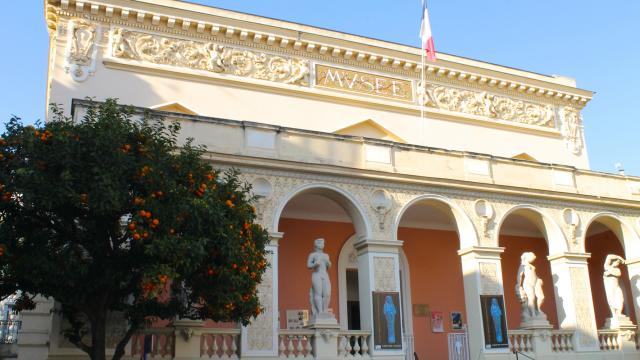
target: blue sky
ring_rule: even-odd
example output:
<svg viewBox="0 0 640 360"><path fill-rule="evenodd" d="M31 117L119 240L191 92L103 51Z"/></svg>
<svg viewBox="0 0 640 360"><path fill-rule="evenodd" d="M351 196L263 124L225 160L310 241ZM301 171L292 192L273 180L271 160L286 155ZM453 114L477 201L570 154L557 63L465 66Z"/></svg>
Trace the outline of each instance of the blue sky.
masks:
<svg viewBox="0 0 640 360"><path fill-rule="evenodd" d="M614 163L621 162L628 174L640 175L640 112L637 107L640 102L640 40L640 1L620 0L601 1L513 0L428 0L437 51L546 74L556 74L576 78L579 87L597 92L583 113L588 151L592 170L614 172ZM306 1L280 0L202 0L198 3L306 24L419 47L420 0L341 0ZM0 119L6 121L13 113L30 122L44 117L48 36L43 16L43 1L39 0L7 1L0 16L0 31L3 35L3 50L0 59Z"/></svg>

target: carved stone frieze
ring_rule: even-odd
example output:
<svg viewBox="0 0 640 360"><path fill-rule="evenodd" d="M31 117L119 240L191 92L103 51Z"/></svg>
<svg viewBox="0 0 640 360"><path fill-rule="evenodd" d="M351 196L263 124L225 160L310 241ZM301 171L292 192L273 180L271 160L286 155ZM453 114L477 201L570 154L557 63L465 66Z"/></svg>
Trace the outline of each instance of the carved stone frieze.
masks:
<svg viewBox="0 0 640 360"><path fill-rule="evenodd" d="M440 109L485 117L489 118L547 128L556 128L556 109L551 105L545 105L497 95L486 92L467 90L433 84L427 84L425 93L421 94L424 101L424 105Z"/></svg>
<svg viewBox="0 0 640 360"><path fill-rule="evenodd" d="M235 76L303 86L309 86L309 61L227 46L209 42L194 41L144 33L120 28L115 28L112 35L112 56L116 58L135 60L155 64L172 66Z"/></svg>
<svg viewBox="0 0 640 360"><path fill-rule="evenodd" d="M583 138L583 124L582 117L578 109L570 106L563 106L560 112L561 124L561 132L565 140L566 145L572 153L579 155L582 151L584 143Z"/></svg>
<svg viewBox="0 0 640 360"><path fill-rule="evenodd" d="M96 44L100 37L100 28L97 24L81 19L75 19L69 21L67 36L66 62L65 69L71 76L76 81L82 82L95 72L95 65L97 54L97 48Z"/></svg>

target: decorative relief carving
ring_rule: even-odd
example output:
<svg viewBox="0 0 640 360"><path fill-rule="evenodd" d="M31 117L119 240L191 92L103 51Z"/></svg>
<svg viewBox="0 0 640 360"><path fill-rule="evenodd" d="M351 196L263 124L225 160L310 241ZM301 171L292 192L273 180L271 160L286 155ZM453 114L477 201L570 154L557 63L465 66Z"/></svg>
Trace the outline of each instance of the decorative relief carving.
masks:
<svg viewBox="0 0 640 360"><path fill-rule="evenodd" d="M592 307L588 300L591 293L586 284L588 278L585 267L570 267L570 280L572 291L572 295L575 307L576 325L579 335L579 344L584 347L598 347L598 341L596 337L595 318Z"/></svg>
<svg viewBox="0 0 640 360"><path fill-rule="evenodd" d="M371 195L371 205L374 210L378 216L378 226L380 231L384 231L385 227L386 217L392 208L393 204L390 194L386 190L381 189L374 191Z"/></svg>
<svg viewBox="0 0 640 360"><path fill-rule="evenodd" d="M385 292L390 292L399 291L396 283L395 268L395 259L391 257L381 257L373 256L374 276L374 291Z"/></svg>
<svg viewBox="0 0 640 360"><path fill-rule="evenodd" d="M425 94L419 94L426 106L433 107L440 109L507 121L554 129L556 125L556 111L552 105L544 105L526 101L513 99L488 93L461 89L433 84L427 84Z"/></svg>
<svg viewBox="0 0 640 360"><path fill-rule="evenodd" d="M162 65L167 65L224 74L288 84L308 86L309 82L309 61L219 45L214 43L178 39L117 28L113 31L112 42L112 57L142 61Z"/></svg>
<svg viewBox="0 0 640 360"><path fill-rule="evenodd" d="M95 24L81 19L69 20L69 29L67 42L66 59L66 64L65 69L71 76L74 80L80 82L85 80L95 72L95 64L97 53L96 41L100 36L100 28Z"/></svg>
<svg viewBox="0 0 640 360"><path fill-rule="evenodd" d="M567 146L571 152L577 155L581 153L583 146L583 132L582 117L578 109L570 106L563 106L560 112L561 124L561 132L565 140Z"/></svg>
<svg viewBox="0 0 640 360"><path fill-rule="evenodd" d="M264 273L262 282L258 286L258 293L260 304L263 306L264 310L260 315L255 318L247 328L247 344L248 350L258 351L273 350L274 330L273 287L273 268L269 267ZM273 256L270 252L267 256L268 263L273 263Z"/></svg>
<svg viewBox="0 0 640 360"><path fill-rule="evenodd" d="M502 295L500 280L497 274L497 266L495 263L487 262L479 262L480 284L480 295Z"/></svg>

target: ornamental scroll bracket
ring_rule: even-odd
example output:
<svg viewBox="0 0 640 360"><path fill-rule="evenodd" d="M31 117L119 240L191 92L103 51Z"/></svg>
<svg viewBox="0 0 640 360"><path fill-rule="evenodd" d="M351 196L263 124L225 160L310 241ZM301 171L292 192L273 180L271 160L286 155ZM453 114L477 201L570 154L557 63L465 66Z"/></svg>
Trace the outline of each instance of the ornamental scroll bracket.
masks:
<svg viewBox="0 0 640 360"><path fill-rule="evenodd" d="M301 86L308 86L310 69L308 60L294 58L253 51L207 42L194 41L149 34L120 28L115 28L112 34L112 51L111 55L115 58L140 61L152 64L170 66L214 73Z"/></svg>
<svg viewBox="0 0 640 360"><path fill-rule="evenodd" d="M73 80L80 82L84 81L91 75L95 74L98 47L96 42L101 36L101 29L98 25L82 19L74 19L69 21L67 36L67 46L65 54L66 62L65 67L65 71L70 74Z"/></svg>
<svg viewBox="0 0 640 360"><path fill-rule="evenodd" d="M573 245L577 245L578 241L577 232L580 222L580 218L578 214L575 210L570 208L567 208L562 211L562 216L568 235L569 240Z"/></svg>

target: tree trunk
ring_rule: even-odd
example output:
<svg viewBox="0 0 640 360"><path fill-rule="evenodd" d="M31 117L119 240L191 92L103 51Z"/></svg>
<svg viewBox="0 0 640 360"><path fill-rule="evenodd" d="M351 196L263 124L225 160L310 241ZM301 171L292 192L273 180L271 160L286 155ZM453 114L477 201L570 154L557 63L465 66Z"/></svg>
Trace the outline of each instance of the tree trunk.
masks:
<svg viewBox="0 0 640 360"><path fill-rule="evenodd" d="M91 321L91 334L92 338L91 355L91 360L106 360L106 319L107 315L106 312L102 312L93 314Z"/></svg>

